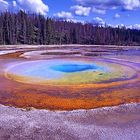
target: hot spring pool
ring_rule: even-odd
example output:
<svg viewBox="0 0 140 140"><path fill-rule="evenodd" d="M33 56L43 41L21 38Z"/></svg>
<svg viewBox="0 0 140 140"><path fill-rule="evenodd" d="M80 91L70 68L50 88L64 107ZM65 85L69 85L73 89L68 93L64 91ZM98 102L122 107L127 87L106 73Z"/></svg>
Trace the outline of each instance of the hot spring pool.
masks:
<svg viewBox="0 0 140 140"><path fill-rule="evenodd" d="M16 57L15 59L15 55L10 55L5 58L5 56L1 57L1 65L0 74L1 82L0 87L1 91L0 94L1 98L0 103L6 105L11 105L22 108L31 107L40 109L61 110L88 109L112 105L116 105L124 103L134 102L138 102L140 82L139 63L135 63L134 60L130 61L122 60L120 56L116 59L114 58L107 58L78 56L44 56L38 57L38 56L26 58ZM19 53L20 57L22 55Z"/></svg>
<svg viewBox="0 0 140 140"><path fill-rule="evenodd" d="M64 60L41 60L37 61L25 62L17 64L9 68L8 71L9 72L12 74L19 75L17 76L32 77L46 79L57 79L63 77L64 75L81 72L94 71L106 71L106 68L98 65L94 63L84 61L80 61Z"/></svg>
<svg viewBox="0 0 140 140"><path fill-rule="evenodd" d="M77 84L94 83L112 79L119 78L126 74L127 72L123 69L126 69L123 67L122 69L120 65L107 64L103 62L102 63L97 61L98 62L91 60L84 60L62 59L54 59L50 60L42 60L23 62L9 65L6 71L6 77L19 82L38 84ZM116 70L117 67L119 67L120 71Z"/></svg>

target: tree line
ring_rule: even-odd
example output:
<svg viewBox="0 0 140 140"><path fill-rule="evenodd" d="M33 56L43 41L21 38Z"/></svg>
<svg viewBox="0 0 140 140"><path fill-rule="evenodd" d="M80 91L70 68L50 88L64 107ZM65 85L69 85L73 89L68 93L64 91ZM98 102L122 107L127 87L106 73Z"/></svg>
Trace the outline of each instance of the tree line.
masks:
<svg viewBox="0 0 140 140"><path fill-rule="evenodd" d="M41 15L37 14L29 14L22 11L20 11L17 13L4 12L0 14L0 44L10 45L21 44L37 45L40 44L44 45L53 44L90 44L101 45L99 44L106 45L140 45L140 30L132 29L127 29L124 27L119 27L115 28L107 26L103 27L89 23L81 24L83 23L76 23L65 21L56 20L56 19L47 18Z"/></svg>

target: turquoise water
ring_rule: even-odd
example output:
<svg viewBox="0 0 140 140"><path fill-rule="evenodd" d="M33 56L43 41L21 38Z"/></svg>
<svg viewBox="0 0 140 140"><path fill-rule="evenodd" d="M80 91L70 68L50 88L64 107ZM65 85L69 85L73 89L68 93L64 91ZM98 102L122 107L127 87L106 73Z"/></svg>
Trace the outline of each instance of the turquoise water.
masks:
<svg viewBox="0 0 140 140"><path fill-rule="evenodd" d="M106 71L106 68L104 67L102 67L91 62L91 63L83 61L64 60L59 60L60 59L56 60L45 60L33 61L20 63L13 66L8 69L8 72L12 74L15 74L21 76L34 77L44 79L58 79L64 76L64 75L78 72L91 71Z"/></svg>
<svg viewBox="0 0 140 140"><path fill-rule="evenodd" d="M70 73L83 71L93 69L94 70L98 69L98 66L94 65L86 64L81 65L83 64L79 65L80 64L64 64L62 65L56 65L51 67L51 69L54 69L52 70L63 72Z"/></svg>

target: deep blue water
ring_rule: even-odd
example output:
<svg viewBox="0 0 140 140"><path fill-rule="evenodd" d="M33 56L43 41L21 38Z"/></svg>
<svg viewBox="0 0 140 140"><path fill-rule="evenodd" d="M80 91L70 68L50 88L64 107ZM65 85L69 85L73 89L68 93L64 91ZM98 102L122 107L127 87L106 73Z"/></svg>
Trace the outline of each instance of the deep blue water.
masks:
<svg viewBox="0 0 140 140"><path fill-rule="evenodd" d="M51 69L56 70L54 71L67 72L65 73L78 72L92 69L96 70L97 68L97 66L88 64L80 65L82 64L78 65L80 64L64 64L62 65L56 65L51 67Z"/></svg>

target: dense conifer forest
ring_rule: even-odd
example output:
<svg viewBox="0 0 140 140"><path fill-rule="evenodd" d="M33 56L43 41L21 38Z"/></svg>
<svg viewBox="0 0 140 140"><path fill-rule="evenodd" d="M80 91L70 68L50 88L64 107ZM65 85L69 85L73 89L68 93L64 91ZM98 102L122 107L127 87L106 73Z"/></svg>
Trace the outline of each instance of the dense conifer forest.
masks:
<svg viewBox="0 0 140 140"><path fill-rule="evenodd" d="M0 44L10 45L21 44L34 44L32 45L41 44L45 44L43 45L50 44L99 44L106 45L104 44L111 45L140 45L140 30L133 29L127 29L124 27L119 28L121 27L116 28L110 27L109 26L103 27L89 23L81 24L83 23L75 23L66 21L62 21L54 19L44 17L41 15L31 14L27 14L22 11L17 12L19 13L15 13L5 12L0 14Z"/></svg>

